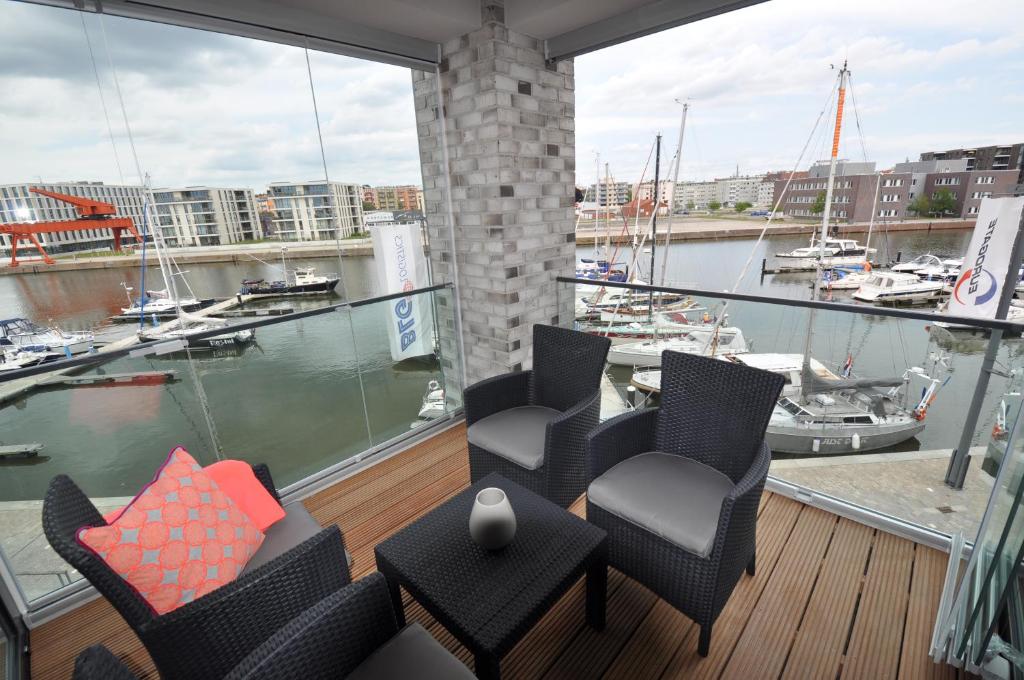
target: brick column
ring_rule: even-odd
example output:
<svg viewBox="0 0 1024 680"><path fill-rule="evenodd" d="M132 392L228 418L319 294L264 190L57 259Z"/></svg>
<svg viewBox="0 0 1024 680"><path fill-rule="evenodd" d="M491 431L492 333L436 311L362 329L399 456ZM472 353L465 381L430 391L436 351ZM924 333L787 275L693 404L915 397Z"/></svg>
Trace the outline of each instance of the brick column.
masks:
<svg viewBox="0 0 1024 680"><path fill-rule="evenodd" d="M484 0L481 28L444 45L439 69L442 110L438 105L438 76L432 73L412 72L432 267L437 281L457 278L467 382L529 366L533 323L566 325L572 321L573 305L564 285L555 283L555 276L573 274L575 257L573 201L575 182L574 81L572 60L545 65L542 41L509 30L504 23L504 8L490 0ZM442 331L442 357L454 357L454 330ZM451 190L451 214L447 201L446 191ZM447 147L442 143L442 121Z"/></svg>

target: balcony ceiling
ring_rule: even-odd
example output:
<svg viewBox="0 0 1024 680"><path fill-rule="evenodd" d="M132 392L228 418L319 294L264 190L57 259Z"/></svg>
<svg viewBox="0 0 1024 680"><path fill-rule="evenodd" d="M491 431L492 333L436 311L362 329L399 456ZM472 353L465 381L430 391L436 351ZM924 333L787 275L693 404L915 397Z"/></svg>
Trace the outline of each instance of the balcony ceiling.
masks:
<svg viewBox="0 0 1024 680"><path fill-rule="evenodd" d="M211 30L298 45L425 69L436 63L439 44L480 27L480 0L247 0L51 0L33 0L45 4L66 6ZM544 40L549 59L567 58L655 32L765 1L757 0L504 0L506 24L512 29Z"/></svg>

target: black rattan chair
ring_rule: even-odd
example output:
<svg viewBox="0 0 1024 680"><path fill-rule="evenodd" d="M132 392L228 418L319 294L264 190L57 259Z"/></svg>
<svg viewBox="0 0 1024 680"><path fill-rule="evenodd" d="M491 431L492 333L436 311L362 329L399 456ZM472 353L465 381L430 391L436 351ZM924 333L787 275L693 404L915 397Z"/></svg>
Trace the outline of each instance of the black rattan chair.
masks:
<svg viewBox="0 0 1024 680"><path fill-rule="evenodd" d="M466 667L446 650L417 622L399 630L385 579L380 573L374 573L331 595L289 623L254 651L226 676L224 680L281 680L291 678L306 680L391 680L401 678L415 678L419 680L470 680L475 677Z"/></svg>
<svg viewBox="0 0 1024 680"><path fill-rule="evenodd" d="M533 327L533 369L489 378L470 386L464 393L471 478L474 483L494 471L566 508L582 494L586 486L583 451L585 434L598 424L600 412L600 380L610 344L608 339L571 330L538 324Z"/></svg>
<svg viewBox="0 0 1024 680"><path fill-rule="evenodd" d="M99 511L67 475L58 475L51 481L43 505L43 530L53 549L88 580L118 610L148 650L163 680L220 678L285 623L351 581L343 538L337 526L321 529L299 504L286 505L287 516L268 529L263 544L237 579L164 615L156 615L147 602L123 579L104 562L77 542L76 535L81 527L106 525ZM268 467L254 464L253 471L264 486L280 502Z"/></svg>
<svg viewBox="0 0 1024 680"><path fill-rule="evenodd" d="M101 645L93 645L81 653L76 659L72 680L138 680L137 676L105 647Z"/></svg>
<svg viewBox="0 0 1024 680"><path fill-rule="evenodd" d="M608 532L609 564L640 582L700 625L699 654L708 655L712 627L744 570L754 574L756 515L772 455L763 437L785 379L780 375L720 360L667 351L662 354L661 407L625 414L605 422L588 436L586 446L588 480L587 519Z"/></svg>

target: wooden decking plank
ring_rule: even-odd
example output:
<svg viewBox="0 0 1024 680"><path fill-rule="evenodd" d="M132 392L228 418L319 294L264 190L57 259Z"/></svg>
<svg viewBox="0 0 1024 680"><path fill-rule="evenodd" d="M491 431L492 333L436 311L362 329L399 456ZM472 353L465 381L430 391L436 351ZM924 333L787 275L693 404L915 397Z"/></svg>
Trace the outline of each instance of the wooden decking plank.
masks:
<svg viewBox="0 0 1024 680"><path fill-rule="evenodd" d="M796 501L776 495L766 507L758 521L757 544L757 568L754 577L742 576L714 627L709 654L706 658L698 655L697 648L699 629L695 626L691 627L663 675L664 678L718 678L727 663L764 589L772 577L777 562L787 543L804 506Z"/></svg>
<svg viewBox="0 0 1024 680"><path fill-rule="evenodd" d="M797 629L809 599L837 521L836 516L812 507L805 507L802 512L763 592L735 648L724 673L724 677L777 677L783 668Z"/></svg>
<svg viewBox="0 0 1024 680"><path fill-rule="evenodd" d="M949 555L927 546L917 545L915 550L908 609L901 650L898 678L908 680L924 679L935 680L945 680L955 678L957 673L951 665L934 663L929 655L933 627L944 582Z"/></svg>
<svg viewBox="0 0 1024 680"><path fill-rule="evenodd" d="M502 676L511 680L530 680L542 677L564 651L587 626L585 622L585 582L581 579L538 623L509 653L502 661ZM608 577L608 597L612 598L616 592L628 579L617 570L610 570Z"/></svg>
<svg viewBox="0 0 1024 680"><path fill-rule="evenodd" d="M668 665L679 649L687 634L695 624L683 614L663 600L658 599L646 617L617 656L614 662L603 677L609 679L638 680L660 678Z"/></svg>
<svg viewBox="0 0 1024 680"><path fill-rule="evenodd" d="M320 523L335 522L344 517L350 524L356 524L381 511L427 484L430 480L467 465L465 441L455 439L446 432L448 441L442 446L432 446L427 451L411 450L402 452L381 464L394 462L397 467L378 476L373 468L365 469L338 484L344 488L329 488L330 494L325 500L324 491L304 500L306 507Z"/></svg>
<svg viewBox="0 0 1024 680"><path fill-rule="evenodd" d="M874 531L864 525L845 519L840 519L836 528L822 567L820 576L815 586L787 662L783 676L787 679L810 678L835 678L838 673L861 587L861 582L874 538Z"/></svg>
<svg viewBox="0 0 1024 680"><path fill-rule="evenodd" d="M841 678L893 678L897 676L914 554L914 543L884 532L879 532L876 536L852 633L842 670Z"/></svg>
<svg viewBox="0 0 1024 680"><path fill-rule="evenodd" d="M583 628L544 676L553 680L588 679L600 677L610 664L657 599L653 593L628 577L609 597L607 603L607 622L604 631L598 632L587 626Z"/></svg>

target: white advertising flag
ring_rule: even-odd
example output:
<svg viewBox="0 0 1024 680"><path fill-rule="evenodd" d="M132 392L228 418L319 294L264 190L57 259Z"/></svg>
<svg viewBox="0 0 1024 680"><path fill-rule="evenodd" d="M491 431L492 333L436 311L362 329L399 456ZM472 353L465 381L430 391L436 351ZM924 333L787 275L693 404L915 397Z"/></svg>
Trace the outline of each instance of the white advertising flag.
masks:
<svg viewBox="0 0 1024 680"><path fill-rule="evenodd" d="M1021 216L1024 209L1024 197L1011 198L986 198L982 201L976 225L948 306L948 314L955 315L994 318L1010 264L1014 241L1021 222ZM1020 263L1013 263L1014 268Z"/></svg>
<svg viewBox="0 0 1024 680"><path fill-rule="evenodd" d="M408 291L428 285L428 273L418 224L377 225L372 228L374 258L378 277L380 296ZM431 307L429 294L419 294L395 299L381 304L386 310L392 358L397 361L433 353L433 335Z"/></svg>

